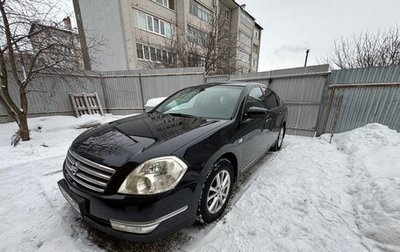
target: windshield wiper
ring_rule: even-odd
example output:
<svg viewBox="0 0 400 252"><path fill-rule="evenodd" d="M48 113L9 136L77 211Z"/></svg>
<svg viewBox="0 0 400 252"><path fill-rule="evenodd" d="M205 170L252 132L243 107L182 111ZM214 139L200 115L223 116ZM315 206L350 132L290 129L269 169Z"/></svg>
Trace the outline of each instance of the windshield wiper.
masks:
<svg viewBox="0 0 400 252"><path fill-rule="evenodd" d="M190 117L195 118L196 116L191 115L187 114L177 113L172 112L170 113L165 113L163 114L168 114L173 116L184 117Z"/></svg>

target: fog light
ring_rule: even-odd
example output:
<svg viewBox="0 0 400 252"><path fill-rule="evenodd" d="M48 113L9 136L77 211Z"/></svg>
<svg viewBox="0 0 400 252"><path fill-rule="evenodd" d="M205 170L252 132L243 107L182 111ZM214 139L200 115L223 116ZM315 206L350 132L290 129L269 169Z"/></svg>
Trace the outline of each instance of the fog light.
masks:
<svg viewBox="0 0 400 252"><path fill-rule="evenodd" d="M127 222L123 222L114 220L110 220L112 228L120 231L132 233L145 234L149 233L153 231L158 227L160 223L146 224L141 224L137 223L137 224Z"/></svg>

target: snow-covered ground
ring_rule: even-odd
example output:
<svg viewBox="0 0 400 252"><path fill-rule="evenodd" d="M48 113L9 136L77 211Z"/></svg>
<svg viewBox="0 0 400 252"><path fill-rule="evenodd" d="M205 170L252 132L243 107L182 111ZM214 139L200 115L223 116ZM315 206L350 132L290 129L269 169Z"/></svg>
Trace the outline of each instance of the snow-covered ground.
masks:
<svg viewBox="0 0 400 252"><path fill-rule="evenodd" d="M400 134L379 124L373 124L348 132L336 135L332 144L328 144L328 136L313 138L288 136L280 153L268 153L248 174L239 184L226 213L218 222L208 225L194 225L163 241L152 244L136 244L109 237L89 227L80 221L58 190L56 182L62 177L61 166L68 148L73 139L83 131L79 126L90 121L107 122L121 117L109 115L103 117L88 116L80 118L57 116L30 119L32 141L22 142L15 147L10 147L10 137L16 130L16 124L0 124L0 210L0 251L100 251L104 250L123 251L163 251L167 250L190 251L388 251L400 251Z"/></svg>

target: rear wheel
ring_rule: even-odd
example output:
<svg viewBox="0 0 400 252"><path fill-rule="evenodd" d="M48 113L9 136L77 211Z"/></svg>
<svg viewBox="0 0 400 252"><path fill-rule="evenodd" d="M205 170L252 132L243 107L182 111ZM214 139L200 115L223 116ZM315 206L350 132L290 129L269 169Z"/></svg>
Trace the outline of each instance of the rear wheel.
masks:
<svg viewBox="0 0 400 252"><path fill-rule="evenodd" d="M220 159L216 164L213 170L210 174L207 180L203 189L202 196L199 205L198 213L201 220L207 223L213 222L220 217L225 209L230 197L233 185L234 178L233 177L233 166L231 162L227 159Z"/></svg>
<svg viewBox="0 0 400 252"><path fill-rule="evenodd" d="M271 149L273 151L279 151L281 149L283 142L283 140L285 136L285 127L284 125L280 128L279 133L279 134L276 141L274 145Z"/></svg>

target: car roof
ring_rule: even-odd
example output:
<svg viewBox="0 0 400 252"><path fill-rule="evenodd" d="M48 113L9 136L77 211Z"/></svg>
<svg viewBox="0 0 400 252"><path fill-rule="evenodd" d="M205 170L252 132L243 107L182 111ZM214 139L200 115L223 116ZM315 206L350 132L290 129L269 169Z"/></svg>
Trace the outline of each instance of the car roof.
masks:
<svg viewBox="0 0 400 252"><path fill-rule="evenodd" d="M225 81L221 82L216 82L206 83L199 86L224 86L222 85L231 86L239 86L246 87L256 85L261 85L266 86L265 84L253 82L249 82L235 81Z"/></svg>

